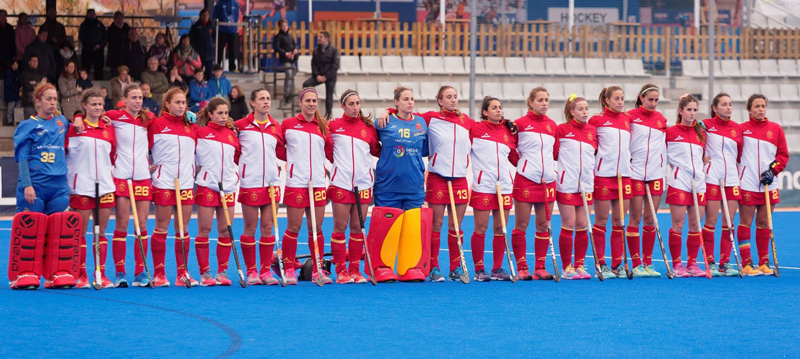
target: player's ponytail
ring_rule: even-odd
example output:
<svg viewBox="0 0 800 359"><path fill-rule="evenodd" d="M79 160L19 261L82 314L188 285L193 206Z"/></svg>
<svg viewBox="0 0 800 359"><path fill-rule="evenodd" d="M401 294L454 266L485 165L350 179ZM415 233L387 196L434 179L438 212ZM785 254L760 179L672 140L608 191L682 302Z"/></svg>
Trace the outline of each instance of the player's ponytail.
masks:
<svg viewBox="0 0 800 359"><path fill-rule="evenodd" d="M319 108L318 106L316 111L315 109L314 117L318 124L318 128L320 133L323 137L327 136L328 128L328 121L324 118L323 118L319 112ZM307 96L311 94L318 97L317 91L311 87L306 87L301 90L298 97L299 98L299 102L302 106L303 99Z"/></svg>
<svg viewBox="0 0 800 359"><path fill-rule="evenodd" d="M355 90L345 89L340 97L340 103L344 108L347 98L354 95L360 98L360 95ZM374 127L373 120L371 119L371 115L365 115L362 109L359 109L358 117L360 118L363 123L369 127Z"/></svg>
<svg viewBox="0 0 800 359"><path fill-rule="evenodd" d="M624 94L623 89L619 86L614 85L605 88L604 87L599 96L599 101L602 107L601 110L601 114L606 110L604 109L609 108L608 102L611 98L614 92L619 91L623 91Z"/></svg>
<svg viewBox="0 0 800 359"><path fill-rule="evenodd" d="M143 95L143 92L139 83L133 83L125 86L123 93L123 97L126 98L128 97L130 92L135 90L139 90ZM148 111L143 108L141 108L135 116L140 117L145 125L146 126L149 119L151 119Z"/></svg>

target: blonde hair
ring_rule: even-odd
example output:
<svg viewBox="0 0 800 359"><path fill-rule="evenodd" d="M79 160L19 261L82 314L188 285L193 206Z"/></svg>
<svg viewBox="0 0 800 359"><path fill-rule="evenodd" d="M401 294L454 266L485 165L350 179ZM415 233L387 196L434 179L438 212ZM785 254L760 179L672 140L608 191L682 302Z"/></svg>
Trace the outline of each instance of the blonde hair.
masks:
<svg viewBox="0 0 800 359"><path fill-rule="evenodd" d="M168 113L168 105L174 96L180 94L186 96L186 94L181 88L177 87L172 87L163 94L162 110L162 114L166 112ZM184 114L181 116L182 122L185 126L191 125L185 111Z"/></svg>
<svg viewBox="0 0 800 359"><path fill-rule="evenodd" d="M527 99L526 103L529 111L532 111L532 106L531 108L530 103L534 101L536 96L539 92L544 92L548 94L549 96L549 93L545 87L539 86L540 87L536 87L531 90Z"/></svg>

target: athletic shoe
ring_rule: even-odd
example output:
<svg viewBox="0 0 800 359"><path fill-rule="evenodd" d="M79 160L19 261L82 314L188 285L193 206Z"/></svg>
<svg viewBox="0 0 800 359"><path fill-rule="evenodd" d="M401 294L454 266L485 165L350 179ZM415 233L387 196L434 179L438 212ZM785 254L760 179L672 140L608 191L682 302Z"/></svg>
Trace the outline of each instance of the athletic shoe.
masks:
<svg viewBox="0 0 800 359"><path fill-rule="evenodd" d="M417 267L413 267L408 269L405 274L399 276L398 280L404 282L410 282L415 283L424 282L426 277L425 276L421 269Z"/></svg>
<svg viewBox="0 0 800 359"><path fill-rule="evenodd" d="M293 268L286 268L285 270L284 277L287 285L297 285L298 279L297 281L296 270Z"/></svg>
<svg viewBox="0 0 800 359"><path fill-rule="evenodd" d="M460 266L455 269L449 272L448 276L448 280L453 281L461 281L461 277L464 273L461 267Z"/></svg>
<svg viewBox="0 0 800 359"><path fill-rule="evenodd" d="M648 272L647 274L646 268L644 265L640 265L636 267L632 270L634 278L649 278L650 276Z"/></svg>
<svg viewBox="0 0 800 359"><path fill-rule="evenodd" d="M429 280L432 282L444 282L445 280L444 275L443 277L438 266L432 269L429 276Z"/></svg>
<svg viewBox="0 0 800 359"><path fill-rule="evenodd" d="M613 270L612 270L617 278L627 278L627 273L625 270L624 266L621 264L620 264Z"/></svg>
<svg viewBox="0 0 800 359"><path fill-rule="evenodd" d="M587 272L583 266L579 266L581 267L575 268L575 271L579 278L574 278L577 279L581 279L586 280L591 279L591 275Z"/></svg>
<svg viewBox="0 0 800 359"><path fill-rule="evenodd" d="M169 287L170 283L166 278L164 274L156 274L153 279L154 283L154 286L159 287Z"/></svg>
<svg viewBox="0 0 800 359"><path fill-rule="evenodd" d="M775 273L774 272L770 267L769 262L766 262L758 267L758 270L762 272L765 275L772 275Z"/></svg>
<svg viewBox="0 0 800 359"><path fill-rule="evenodd" d="M38 288L40 284L40 279L39 275L34 274L31 272L26 272L26 273L18 275L14 281L9 282L9 286L13 289L33 290Z"/></svg>
<svg viewBox="0 0 800 359"><path fill-rule="evenodd" d="M150 283L146 273L144 272L143 272L136 275L132 284L133 287L145 287L149 286Z"/></svg>
<svg viewBox="0 0 800 359"><path fill-rule="evenodd" d="M502 268L498 268L498 269L492 271L491 274L491 280L496 281L510 281L511 277L507 271Z"/></svg>
<svg viewBox="0 0 800 359"><path fill-rule="evenodd" d="M720 272L716 263L709 263L709 267L712 277L720 277Z"/></svg>
<svg viewBox="0 0 800 359"><path fill-rule="evenodd" d="M693 277L703 277L707 276L705 271L700 269L696 262L691 264L686 265L686 271Z"/></svg>
<svg viewBox="0 0 800 359"><path fill-rule="evenodd" d="M750 263L750 264L743 266L742 272L743 276L760 276L765 274L758 269L757 268L754 263Z"/></svg>
<svg viewBox="0 0 800 359"><path fill-rule="evenodd" d="M533 279L532 275L530 273L528 268L524 268L522 269L518 269L518 279L524 281L532 281Z"/></svg>
<svg viewBox="0 0 800 359"><path fill-rule="evenodd" d="M232 284L231 280L227 276L226 272L222 271L217 273L214 279L216 285L225 286L229 286Z"/></svg>
<svg viewBox="0 0 800 359"><path fill-rule="evenodd" d="M250 285L259 285L263 284L258 272L254 270L250 270L246 272L247 284Z"/></svg>
<svg viewBox="0 0 800 359"><path fill-rule="evenodd" d="M616 274L606 265L601 265L600 270L604 280L607 279L614 279L618 278Z"/></svg>
<svg viewBox="0 0 800 359"><path fill-rule="evenodd" d="M381 267L374 268L374 273L376 281L382 283L389 283L397 281L397 277L392 268L384 266L379 266Z"/></svg>
<svg viewBox="0 0 800 359"><path fill-rule="evenodd" d="M269 271L265 271L259 275L259 279L262 284L269 285L276 285L280 283L278 279L274 277L272 273Z"/></svg>
<svg viewBox="0 0 800 359"><path fill-rule="evenodd" d="M357 270L350 272L350 276L354 283L357 284L365 284L367 283L367 279L363 276L362 277L361 273Z"/></svg>
<svg viewBox="0 0 800 359"><path fill-rule="evenodd" d="M534 270L533 276L533 280L552 280L554 279L553 275L548 272L547 272L545 268L538 268Z"/></svg>
<svg viewBox="0 0 800 359"><path fill-rule="evenodd" d="M330 277L329 278L330 274L328 271L324 270L322 270L322 280L324 284L332 284L333 282L331 278ZM313 275L312 273L312 280L317 278L318 273L314 273ZM349 281L349 279L351 278L347 277Z"/></svg>
<svg viewBox="0 0 800 359"><path fill-rule="evenodd" d="M187 274L183 275L179 275L177 280L176 281L176 286L181 287L186 287L186 283L187 279L190 283L192 287L198 286L199 285L198 281L190 277L187 272Z"/></svg>
<svg viewBox="0 0 800 359"><path fill-rule="evenodd" d="M86 275L81 275L76 282L75 288L80 289L87 289L91 288L91 284L90 284Z"/></svg>
<svg viewBox="0 0 800 359"><path fill-rule="evenodd" d="M339 284L353 284L354 280L351 276L347 271L341 271L336 274L336 283Z"/></svg>
<svg viewBox="0 0 800 359"><path fill-rule="evenodd" d="M661 273L655 270L653 266L651 265L647 265L646 264L645 269L649 276L654 278L661 277Z"/></svg>
<svg viewBox="0 0 800 359"><path fill-rule="evenodd" d="M676 264L673 264L673 269L674 277L682 278L689 277L692 275L687 271L687 268L680 262Z"/></svg>
<svg viewBox="0 0 800 359"><path fill-rule="evenodd" d="M478 282L487 282L492 280L492 279L490 275L486 273L485 269L481 269L481 270L476 271L474 276L474 280Z"/></svg>
<svg viewBox="0 0 800 359"><path fill-rule="evenodd" d="M576 279L580 279L580 277L575 271L570 264L566 267L568 268L564 268L561 273L561 279L570 280Z"/></svg>
<svg viewBox="0 0 800 359"><path fill-rule="evenodd" d="M55 274L49 279L45 280L44 284L44 288L49 289L68 289L74 287L76 283L75 279L72 275L68 274ZM29 288L25 287L19 289L36 289L34 288ZM109 283L113 289L113 283ZM107 279L104 275L103 278ZM64 273L63 271L59 273ZM37 284L38 287L38 281Z"/></svg>
<svg viewBox="0 0 800 359"><path fill-rule="evenodd" d="M128 287L128 283L126 278L126 274L123 272L116 272L115 277L115 287L120 288L126 288Z"/></svg>
<svg viewBox="0 0 800 359"><path fill-rule="evenodd" d="M115 288L115 284L112 282L110 280L105 274L102 274L102 285L101 283L102 288L107 289ZM127 286L127 281L126 284Z"/></svg>
<svg viewBox="0 0 800 359"><path fill-rule="evenodd" d="M720 274L727 277L738 276L738 268L729 263L725 263L720 266Z"/></svg>
<svg viewBox="0 0 800 359"><path fill-rule="evenodd" d="M202 286L215 286L217 283L215 279L212 275L210 270L201 275L200 284Z"/></svg>

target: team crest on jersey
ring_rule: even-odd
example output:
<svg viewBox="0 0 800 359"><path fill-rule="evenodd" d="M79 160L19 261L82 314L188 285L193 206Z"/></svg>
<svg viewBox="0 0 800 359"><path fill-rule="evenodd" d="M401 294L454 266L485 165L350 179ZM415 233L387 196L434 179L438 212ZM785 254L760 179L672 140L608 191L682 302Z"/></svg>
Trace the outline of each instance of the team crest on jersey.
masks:
<svg viewBox="0 0 800 359"><path fill-rule="evenodd" d="M443 197L443 192L441 191L437 191L436 196L437 199L442 199Z"/></svg>
<svg viewBox="0 0 800 359"><path fill-rule="evenodd" d="M603 187L601 191L604 196L608 195L609 191L607 187Z"/></svg>
<svg viewBox="0 0 800 359"><path fill-rule="evenodd" d="M570 193L566 193L565 195L565 199L567 200L571 200L572 198L572 194Z"/></svg>
<svg viewBox="0 0 800 359"><path fill-rule="evenodd" d="M680 201L684 201L686 198L685 194L684 193L680 193L679 195L679 199Z"/></svg>
<svg viewBox="0 0 800 359"><path fill-rule="evenodd" d="M641 191L643 188L642 184L641 183L637 183L636 185L636 189L637 191Z"/></svg>
<svg viewBox="0 0 800 359"><path fill-rule="evenodd" d="M163 195L164 199L170 199L171 195L171 192L170 191L167 191L163 192Z"/></svg>
<svg viewBox="0 0 800 359"><path fill-rule="evenodd" d="M587 136L588 140L591 141L593 140L593 137L591 133L588 133Z"/></svg>
<svg viewBox="0 0 800 359"><path fill-rule="evenodd" d="M716 196L717 194L717 190L716 188L712 188L710 189L710 193L712 196Z"/></svg>
<svg viewBox="0 0 800 359"><path fill-rule="evenodd" d="M489 199L488 197L484 197L483 200L483 204L484 206L488 206L489 204Z"/></svg>
<svg viewBox="0 0 800 359"><path fill-rule="evenodd" d="M751 195L749 193L745 193L743 197L745 199L743 200L747 202L751 201Z"/></svg>
<svg viewBox="0 0 800 359"><path fill-rule="evenodd" d="M255 193L251 193L250 197L251 201L256 201L258 198L258 194L254 192Z"/></svg>
<svg viewBox="0 0 800 359"><path fill-rule="evenodd" d="M275 127L273 127L275 126L271 127L271 130L273 134L277 132L275 131L277 131Z"/></svg>
<svg viewBox="0 0 800 359"><path fill-rule="evenodd" d="M296 198L296 202L299 204L303 202L303 196L301 195L297 195Z"/></svg>
<svg viewBox="0 0 800 359"><path fill-rule="evenodd" d="M228 140L229 142L233 142L234 141L233 136L229 134L228 136Z"/></svg>
<svg viewBox="0 0 800 359"><path fill-rule="evenodd" d="M732 137L736 137L737 136L737 132L735 130L731 130L731 135Z"/></svg>
<svg viewBox="0 0 800 359"><path fill-rule="evenodd" d="M420 130L422 129L422 127L420 123L417 123L416 126L417 129Z"/></svg>
<svg viewBox="0 0 800 359"><path fill-rule="evenodd" d="M773 132L770 130L769 129L766 133L767 138L769 139L773 138Z"/></svg>
<svg viewBox="0 0 800 359"><path fill-rule="evenodd" d="M57 120L56 123L59 127L63 126L63 122L61 120Z"/></svg>
<svg viewBox="0 0 800 359"><path fill-rule="evenodd" d="M528 189L524 189L522 194L523 198L529 198L530 195L530 191Z"/></svg>
<svg viewBox="0 0 800 359"><path fill-rule="evenodd" d="M625 122L624 122L626 130L627 129L629 129L630 125L627 121Z"/></svg>
<svg viewBox="0 0 800 359"><path fill-rule="evenodd" d="M362 129L361 131L361 135L364 139L365 138L367 137L367 133L365 129Z"/></svg>
<svg viewBox="0 0 800 359"><path fill-rule="evenodd" d="M104 129L103 134L104 138L108 139L109 137L109 135L106 129L105 131Z"/></svg>
<svg viewBox="0 0 800 359"><path fill-rule="evenodd" d="M342 199L344 195L343 195L342 191L338 190L336 192L336 198L338 199Z"/></svg>
<svg viewBox="0 0 800 359"><path fill-rule="evenodd" d="M552 130L550 125L546 125L546 130L547 128L548 133L552 133Z"/></svg>
<svg viewBox="0 0 800 359"><path fill-rule="evenodd" d="M185 126L185 131L186 133L190 133L190 128L189 126Z"/></svg>
<svg viewBox="0 0 800 359"><path fill-rule="evenodd" d="M508 142L508 136L504 134L503 138L504 142Z"/></svg>
<svg viewBox="0 0 800 359"><path fill-rule="evenodd" d="M214 198L213 194L209 193L208 195L207 193L207 200L208 202L212 202L214 199Z"/></svg>
<svg viewBox="0 0 800 359"><path fill-rule="evenodd" d="M659 121L657 121L657 127L661 128L662 127L662 123Z"/></svg>
<svg viewBox="0 0 800 359"><path fill-rule="evenodd" d="M82 204L88 204L88 198L84 197L83 199L82 197Z"/></svg>
<svg viewBox="0 0 800 359"><path fill-rule="evenodd" d="M126 187L125 183L120 183L117 188L118 191L121 192L125 192L126 188Z"/></svg>

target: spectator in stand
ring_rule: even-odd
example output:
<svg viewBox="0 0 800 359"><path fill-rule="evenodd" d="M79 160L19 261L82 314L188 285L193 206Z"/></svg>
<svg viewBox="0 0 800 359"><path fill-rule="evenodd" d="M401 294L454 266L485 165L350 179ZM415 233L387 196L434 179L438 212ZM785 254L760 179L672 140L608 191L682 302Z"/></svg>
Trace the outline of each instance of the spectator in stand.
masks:
<svg viewBox="0 0 800 359"><path fill-rule="evenodd" d="M157 59L159 67L159 71L165 74L167 73L171 52L172 52L171 45L168 43L166 35L163 33L158 33L156 36L155 42L148 51L148 59L154 57Z"/></svg>
<svg viewBox="0 0 800 359"><path fill-rule="evenodd" d="M16 60L12 60L10 67L4 74L4 100L7 104L7 114L6 119L3 124L5 126L14 125L14 110L16 107L20 107L20 91L22 86L18 63Z"/></svg>
<svg viewBox="0 0 800 359"><path fill-rule="evenodd" d="M230 72L236 71L236 60L238 57L238 28L235 26L227 26L219 26L217 54L217 62L222 64L224 60L223 56L223 52L227 46L228 68ZM222 23L235 23L239 21L240 9L238 0L217 0L212 13L212 18Z"/></svg>
<svg viewBox="0 0 800 359"><path fill-rule="evenodd" d="M288 22L284 19L278 20L279 32L273 37L273 48L278 55L280 64L285 74L284 87L284 100L288 103L294 95L294 77L297 71L297 61L299 54L299 49L297 48L295 38L289 34L289 27Z"/></svg>
<svg viewBox="0 0 800 359"><path fill-rule="evenodd" d="M122 99L125 87L133 82L130 77L129 72L129 68L124 65L120 65L116 70L118 76L113 78L110 80L111 88L111 96L112 104L116 109L116 104Z"/></svg>
<svg viewBox="0 0 800 359"><path fill-rule="evenodd" d="M130 26L124 22L124 14L120 11L116 11L114 14L114 20L112 24L107 27L107 41L108 45L107 50L107 56L106 65L112 70L112 77L117 75L117 69L120 64L121 66L120 58L122 47L125 41L128 37L128 33L130 30Z"/></svg>
<svg viewBox="0 0 800 359"><path fill-rule="evenodd" d="M249 115L249 110L246 103L244 94L240 86L236 85L232 87L229 97L229 100L231 104L231 108L229 112L229 117L235 120L244 118Z"/></svg>
<svg viewBox="0 0 800 359"><path fill-rule="evenodd" d="M198 21L194 23L191 27L189 35L191 40L191 45L201 58L202 66L206 69L205 78L211 78L211 70L214 65L215 58L214 31L214 27L210 20L209 12L206 8L200 11Z"/></svg>
<svg viewBox="0 0 800 359"><path fill-rule="evenodd" d="M142 73L141 78L142 84L148 84L154 99L157 103L161 102L163 93L167 91L171 87L167 78L159 69L159 60L155 57L151 57L148 61L148 69Z"/></svg>
<svg viewBox="0 0 800 359"><path fill-rule="evenodd" d="M213 72L213 76L208 82L210 89L212 93L212 97L218 96L223 98L227 98L231 91L231 82L224 76L222 67L219 65L214 65Z"/></svg>
<svg viewBox="0 0 800 359"><path fill-rule="evenodd" d="M204 108L206 104L213 96L210 88L208 84L204 79L204 72L199 70L194 73L194 80L189 85L189 105L190 110L196 113L202 108Z"/></svg>
<svg viewBox="0 0 800 359"><path fill-rule="evenodd" d="M25 12L18 15L17 27L15 33L16 57L18 61L27 61L23 57L26 47L36 39L36 33L28 20L28 16Z"/></svg>
<svg viewBox="0 0 800 359"><path fill-rule="evenodd" d="M77 85L84 89L87 89L93 87L93 83L92 82L89 78L89 74L87 70L82 69L79 71L79 75L77 81Z"/></svg>
<svg viewBox="0 0 800 359"><path fill-rule="evenodd" d="M113 110L114 108L112 104L110 97L109 99L108 89L105 87L101 87L101 92L104 99L104 110L107 111Z"/></svg>
<svg viewBox="0 0 800 359"><path fill-rule="evenodd" d="M128 33L128 36L123 45L120 51L120 63L129 67L129 75L136 81L140 81L142 72L144 72L147 67L147 50L145 46L140 43L138 36L138 32L136 28L131 28Z"/></svg>
<svg viewBox="0 0 800 359"><path fill-rule="evenodd" d="M44 28L48 34L47 41L51 47L55 55L60 49L63 42L67 40L67 37L64 25L58 22L57 17L57 12L55 6L49 6L46 11L46 19L40 28Z"/></svg>
<svg viewBox="0 0 800 359"><path fill-rule="evenodd" d="M96 13L94 9L87 9L86 17L79 28L79 41L81 45L81 56L83 68L90 72L94 66L94 80L103 80L104 76L103 72L104 64L104 49L108 40L106 27L96 18Z"/></svg>
<svg viewBox="0 0 800 359"><path fill-rule="evenodd" d="M57 69L63 69L67 62L75 62L79 70L81 67L81 63L80 59L74 50L74 46L70 40L64 40L58 50L54 56Z"/></svg>
<svg viewBox="0 0 800 359"><path fill-rule="evenodd" d="M328 32L322 30L317 37L318 46L314 49L311 63L312 71L312 77L303 83L303 87L314 87L320 84L324 83L326 88L326 98L325 102L326 110L326 117L330 119L332 115L332 111L334 92L339 66L339 54L337 49L329 43L330 36Z"/></svg>
<svg viewBox="0 0 800 359"><path fill-rule="evenodd" d="M177 67L173 65L169 70L169 77L168 79L169 83L169 87L176 87L181 88L184 93L188 92L188 86L181 75L180 75Z"/></svg>
<svg viewBox="0 0 800 359"><path fill-rule="evenodd" d="M27 118L36 113L34 101L33 91L36 85L40 82L47 82L46 76L39 68L39 59L37 55L31 55L28 60L28 64L26 69L22 71L21 76L23 91L22 103L24 110L24 118Z"/></svg>
<svg viewBox="0 0 800 359"><path fill-rule="evenodd" d="M159 116L160 108L161 107L157 104L161 101L156 100L153 95L151 91L151 86L144 82L141 86L143 97L143 101L142 108L150 111Z"/></svg>
<svg viewBox="0 0 800 359"><path fill-rule="evenodd" d="M178 74L183 77L184 82L188 82L191 81L196 70L202 68L202 63L199 56L195 51L191 45L189 35L182 35L178 46L173 53L173 64L178 70Z"/></svg>
<svg viewBox="0 0 800 359"><path fill-rule="evenodd" d="M0 72L5 73L5 71L11 68L11 64L15 59L16 50L15 41L15 32L13 27L7 23L7 11L4 9L0 9Z"/></svg>
<svg viewBox="0 0 800 359"><path fill-rule="evenodd" d="M58 80L58 90L62 99L60 101L62 112L65 116L74 114L77 111L81 111L81 102L80 98L83 91L83 88L77 85L77 63L70 61L65 64L62 72Z"/></svg>
<svg viewBox="0 0 800 359"><path fill-rule="evenodd" d="M57 69L54 56L53 55L52 47L47 43L48 33L46 29L40 28L36 39L26 47L23 57L27 61L31 56L36 55L39 59L39 70L41 71L47 76L48 82L55 83L57 78Z"/></svg>

